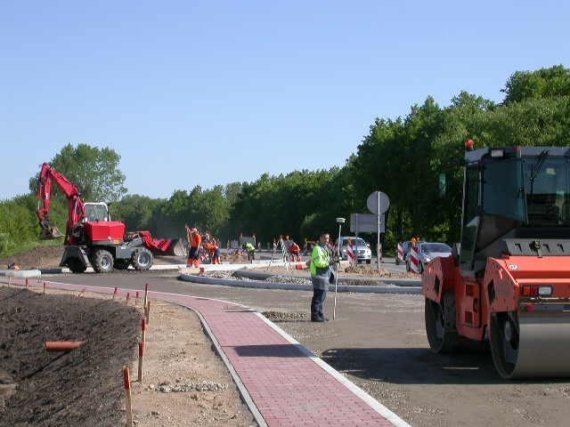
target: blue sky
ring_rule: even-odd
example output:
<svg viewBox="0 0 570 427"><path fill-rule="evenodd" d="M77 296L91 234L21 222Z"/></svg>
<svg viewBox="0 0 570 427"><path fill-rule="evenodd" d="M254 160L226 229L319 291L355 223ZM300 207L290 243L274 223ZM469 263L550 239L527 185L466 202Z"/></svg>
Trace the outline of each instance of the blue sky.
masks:
<svg viewBox="0 0 570 427"><path fill-rule="evenodd" d="M190 190L198 184L205 188L237 181L254 181L264 173L275 175L302 169L314 170L340 166L354 153L376 118L397 118L430 95L443 107L462 90L501 102L501 91L512 72L560 65L570 67L570 3L562 1L392 1L189 1L7 1L0 1L0 138L3 162L0 171L0 201L28 191L28 179L39 172L41 163L52 159L68 143L112 148L121 156L120 169L125 175L129 193L168 198L175 190Z"/></svg>

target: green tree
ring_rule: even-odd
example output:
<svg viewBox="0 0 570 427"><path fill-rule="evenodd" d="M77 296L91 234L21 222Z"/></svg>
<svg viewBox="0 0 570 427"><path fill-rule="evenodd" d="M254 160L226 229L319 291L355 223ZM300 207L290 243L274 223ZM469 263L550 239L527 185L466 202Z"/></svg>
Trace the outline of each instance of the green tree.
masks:
<svg viewBox="0 0 570 427"><path fill-rule="evenodd" d="M0 202L0 256L5 256L21 248L24 243L37 241L38 234L37 221L34 212L35 197L32 195L19 196L14 199Z"/></svg>
<svg viewBox="0 0 570 427"><path fill-rule="evenodd" d="M503 91L506 95L504 101L505 105L530 99L534 99L553 98L565 96L570 96L570 69L565 68L561 65L545 68L534 71L517 71L509 78Z"/></svg>
<svg viewBox="0 0 570 427"><path fill-rule="evenodd" d="M99 201L116 202L128 191L124 186L125 177L119 169L120 156L113 149L92 147L86 144L80 144L75 147L68 143L49 163L59 172L69 179L79 190L85 201ZM38 186L38 175L30 180L30 190L36 193Z"/></svg>

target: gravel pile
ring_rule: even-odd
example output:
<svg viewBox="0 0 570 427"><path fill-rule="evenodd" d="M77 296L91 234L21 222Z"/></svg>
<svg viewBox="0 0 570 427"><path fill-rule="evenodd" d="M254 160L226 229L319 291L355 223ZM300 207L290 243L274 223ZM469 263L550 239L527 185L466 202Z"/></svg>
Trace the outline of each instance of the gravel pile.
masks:
<svg viewBox="0 0 570 427"><path fill-rule="evenodd" d="M284 283L304 285L309 285L311 284L311 280L306 278L290 276L278 275L274 276L271 276L265 280L266 282L277 283Z"/></svg>
<svg viewBox="0 0 570 427"><path fill-rule="evenodd" d="M168 383L162 383L157 386L153 385L149 385L149 389L164 393L197 391L200 392L216 392L226 390L229 386L226 384L222 384L209 381L203 381L198 383L194 382L186 383L180 383L174 384Z"/></svg>
<svg viewBox="0 0 570 427"><path fill-rule="evenodd" d="M305 321L309 319L308 313L302 312L288 312L268 311L260 313L268 319L274 322L282 322L301 321Z"/></svg>

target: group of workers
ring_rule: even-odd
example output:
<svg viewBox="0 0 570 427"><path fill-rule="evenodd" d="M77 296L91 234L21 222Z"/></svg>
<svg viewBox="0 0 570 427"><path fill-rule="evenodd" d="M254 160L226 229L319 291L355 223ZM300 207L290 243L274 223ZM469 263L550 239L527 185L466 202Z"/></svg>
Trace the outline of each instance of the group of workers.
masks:
<svg viewBox="0 0 570 427"><path fill-rule="evenodd" d="M198 231L196 227L191 227L185 225L189 247L188 250L187 267L199 267L202 262L209 259L211 264L221 264L221 254L218 241L207 233L203 235Z"/></svg>

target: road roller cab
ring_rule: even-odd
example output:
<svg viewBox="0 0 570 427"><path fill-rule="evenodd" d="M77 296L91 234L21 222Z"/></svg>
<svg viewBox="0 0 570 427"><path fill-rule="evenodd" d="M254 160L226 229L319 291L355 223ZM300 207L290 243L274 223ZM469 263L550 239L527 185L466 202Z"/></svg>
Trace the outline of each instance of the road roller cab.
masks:
<svg viewBox="0 0 570 427"><path fill-rule="evenodd" d="M452 352L466 340L483 341L488 340L496 369L503 378L570 376L570 241L570 150L565 147L513 147L497 149L485 148L466 152L465 163L461 242L459 252L453 257L436 259L427 265L422 278L423 293L426 299L425 311L426 331L430 346L434 352Z"/></svg>

